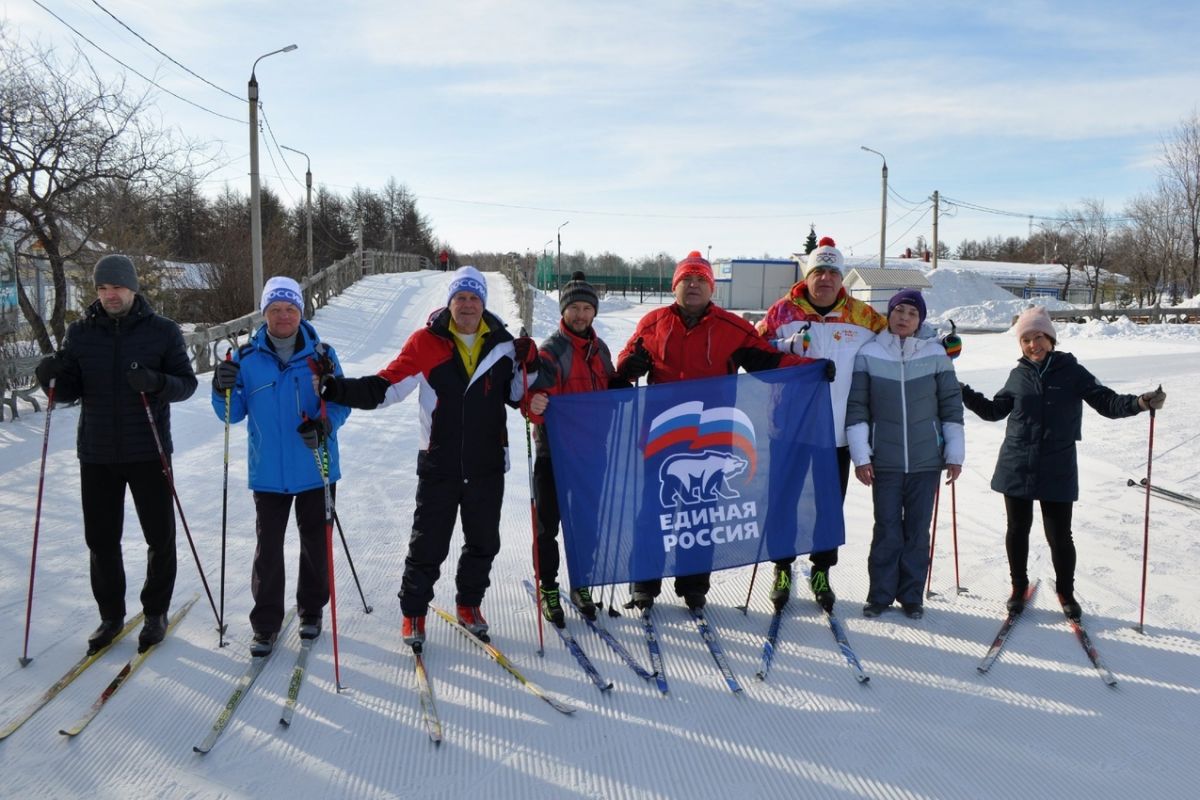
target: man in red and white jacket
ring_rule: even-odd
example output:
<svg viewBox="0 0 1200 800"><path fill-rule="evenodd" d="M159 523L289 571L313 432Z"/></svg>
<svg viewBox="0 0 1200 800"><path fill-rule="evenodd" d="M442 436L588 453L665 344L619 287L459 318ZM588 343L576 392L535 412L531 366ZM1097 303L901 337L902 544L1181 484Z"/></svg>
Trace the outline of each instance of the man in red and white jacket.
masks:
<svg viewBox="0 0 1200 800"><path fill-rule="evenodd" d="M866 302L848 295L843 286L844 257L831 237L822 237L817 248L808 255L803 279L772 305L756 327L763 338L781 351L832 360L838 369L830 387L841 494L845 500L851 460L845 427L846 410L857 351L887 327L887 319ZM817 602L828 611L832 611L836 598L829 581L829 571L838 561L838 549L812 552L809 557L812 567L809 583ZM793 557L776 561L770 597L776 609L782 609L790 599Z"/></svg>
<svg viewBox="0 0 1200 800"><path fill-rule="evenodd" d="M448 550L457 515L461 514L464 542L456 574L457 619L475 635L485 634L488 627L479 608L490 582L490 569L500 547L499 523L508 459L506 404L517 405L524 395L521 365L536 370L537 347L529 337L513 338L499 318L486 310L487 284L476 268L465 265L450 275L446 307L433 312L424 328L410 335L399 355L377 374L356 379L322 376L321 397L355 408L372 409L404 399L415 388L419 388L421 441L417 464L418 483L413 523L400 593L404 642L418 650L423 646L425 615Z"/></svg>
<svg viewBox="0 0 1200 800"><path fill-rule="evenodd" d="M632 381L648 374L648 383L655 384L733 374L740 368L750 372L809 363L815 359L782 353L760 336L749 322L711 302L715 286L711 264L697 251L693 251L679 263L672 278L673 304L650 312L642 318L618 358L617 376ZM709 586L710 572L675 577L675 591L692 610L703 608ZM634 582L633 603L641 609L649 608L661 590L661 579Z"/></svg>

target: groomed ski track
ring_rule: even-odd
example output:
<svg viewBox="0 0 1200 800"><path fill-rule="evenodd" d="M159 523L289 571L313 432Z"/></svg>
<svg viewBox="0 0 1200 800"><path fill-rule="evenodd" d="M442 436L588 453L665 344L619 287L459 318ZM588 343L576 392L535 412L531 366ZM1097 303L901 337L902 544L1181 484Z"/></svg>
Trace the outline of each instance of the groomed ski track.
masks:
<svg viewBox="0 0 1200 800"><path fill-rule="evenodd" d="M299 641L290 630L209 757L192 753L248 659L249 566L254 548L252 502L245 484L245 424L231 435L226 649L219 649L212 613L201 603L74 742L56 732L79 715L136 648L136 633L127 637L0 746L1 797L182 797L580 797L635 798L767 796L835 798L1184 797L1200 780L1194 749L1200 730L1200 611L1193 578L1200 568L1200 517L1167 502L1154 502L1146 636L1135 633L1141 564L1142 502L1122 484L1145 453L1146 418L1105 421L1086 408L1074 531L1080 550L1077 589L1088 631L1121 683L1114 691L1099 681L1050 591L1039 593L987 676L975 671L1001 621L1008 589L1003 547L1003 505L987 486L1004 427L968 416L968 465L958 489L960 569L970 594L955 596L947 504L942 510L932 589L924 620L910 621L894 608L875 621L861 618L871 520L869 491L853 482L846 505L848 541L831 576L840 617L871 681L857 684L810 596L792 598L767 681L753 680L771 612L761 574L745 617L733 607L744 602L750 567L715 574L706 612L745 691L732 697L669 580L653 612L671 688L667 696L637 676L579 620L568 616L576 637L615 688L598 694L565 648L549 644L538 658L535 610L520 582L532 574L523 422L510 412L511 463L501 530L503 545L484 606L493 642L532 680L579 707L569 718L540 702L447 626L429 617L424 655L443 728L440 748L429 742L411 675L411 656L400 641L397 591L411 523L418 433L415 397L394 408L353 413L340 435L343 465L337 508L373 615L365 615L339 543L336 552L342 694L334 692L330 618L311 655L303 694L290 729L278 722ZM20 709L78 659L95 620L80 526L74 407L54 411L28 668L18 667L42 416L23 409L20 420L0 423L0 598L0 722ZM445 298L446 275L428 272L367 277L317 314L315 324L353 377L378 371ZM1191 434L1183 421L1200 413L1200 381L1199 340L1132 348L1116 341L1061 343L1117 391L1136 391L1165 379L1171 413L1159 414L1155 441L1165 448ZM195 398L172 409L176 483L214 593L218 572L223 425L209 406L208 374ZM1011 337L971 336L957 365L961 378L987 393L997 392L1018 354ZM616 352L644 310L612 296L603 298L597 328ZM131 609L144 571L144 548L130 503L124 539ZM644 637L635 614L602 623L645 664ZM489 273L489 308L519 328L512 291L498 274ZM202 589L181 528L176 602ZM558 321L557 302L539 295L533 333L540 341ZM1053 577L1037 516L1031 546L1030 574ZM434 602L452 607L457 533ZM292 601L298 552L294 529L287 539L288 601ZM1167 481L1171 463L1155 461L1154 474Z"/></svg>

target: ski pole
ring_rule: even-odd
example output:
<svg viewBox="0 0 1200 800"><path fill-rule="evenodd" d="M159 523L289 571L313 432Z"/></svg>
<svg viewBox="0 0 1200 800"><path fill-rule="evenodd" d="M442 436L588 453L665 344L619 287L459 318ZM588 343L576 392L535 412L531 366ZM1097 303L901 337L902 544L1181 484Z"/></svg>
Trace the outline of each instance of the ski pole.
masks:
<svg viewBox="0 0 1200 800"><path fill-rule="evenodd" d="M531 427L528 414L525 414L525 431L526 435L532 539L532 556L534 570L535 586L539 589L535 599L535 614L537 621L538 643L538 656L544 656L544 632L539 598L541 589L540 574L540 561L538 545L538 530L533 467ZM528 392L529 385L527 366L522 362L523 390L524 402L529 403Z"/></svg>
<svg viewBox="0 0 1200 800"><path fill-rule="evenodd" d="M940 481L935 493L930 545L929 556L929 564L927 570L927 580L926 599L937 596L937 593L931 590L933 559L935 549L938 513L940 501Z"/></svg>
<svg viewBox="0 0 1200 800"><path fill-rule="evenodd" d="M340 680L340 664L338 642L338 631L336 605L335 575L333 559L334 551L333 545L334 513L331 488L329 480L328 447L324 445L312 451L322 478L325 508L326 550L332 629L336 692L340 693L344 688ZM325 413L324 401L322 399L322 419Z"/></svg>
<svg viewBox="0 0 1200 800"><path fill-rule="evenodd" d="M224 616L224 605L226 574L227 528L228 489L231 416L231 388L227 388L224 392L225 413L224 418L224 450L221 537L220 598L220 607L218 616L219 648L226 645L223 636L225 631ZM232 361L233 347L225 355L225 361Z"/></svg>
<svg viewBox="0 0 1200 800"><path fill-rule="evenodd" d="M956 487L956 482L951 482L952 524L952 542L954 557L956 588L957 594L963 594L969 591L966 587L961 586L959 576L959 565L957 539Z"/></svg>
<svg viewBox="0 0 1200 800"><path fill-rule="evenodd" d="M752 591L756 576L759 563L756 561L753 567L745 602L744 604L736 607L737 609L742 611L744 615L748 613L748 606L751 597Z"/></svg>
<svg viewBox="0 0 1200 800"><path fill-rule="evenodd" d="M333 516L351 571L363 604L365 613L369 614L373 612L373 607L368 604L366 600L353 563L344 534L340 520L335 507L334 509Z"/></svg>
<svg viewBox="0 0 1200 800"><path fill-rule="evenodd" d="M1146 479L1146 490L1144 524L1143 565L1142 569L1141 596L1138 625L1136 629L1139 633L1144 633L1144 614L1146 598L1148 556L1150 500L1152 484L1151 480L1154 430L1156 417L1154 408L1150 408L1150 417L1148 441L1148 453Z"/></svg>
<svg viewBox="0 0 1200 800"><path fill-rule="evenodd" d="M334 561L333 532L335 525L335 512L329 476L330 472L330 457L328 445L324 437L324 431L329 428L326 400L317 392L319 401L320 417L323 424L317 447L312 450L322 481L324 493L325 517L326 551L332 630L332 640L334 659L336 692L340 693L344 688L340 680L340 666ZM308 358L308 364L312 373L319 378L323 373L332 372L332 362L323 356L325 350L321 349L322 358ZM308 422L307 414L301 411L302 421Z"/></svg>
<svg viewBox="0 0 1200 800"><path fill-rule="evenodd" d="M139 393L156 445L164 475L168 483L195 562L201 580L211 607L220 628L221 619L202 567L176 488L173 478L173 473L163 447L160 435L147 398L144 392ZM138 364L134 361L129 368L136 369Z"/></svg>
<svg viewBox="0 0 1200 800"><path fill-rule="evenodd" d="M31 616L37 551L39 536L40 522L51 417L51 413L53 408L56 379L51 378L47 392L47 406L37 495L33 536L25 631L24 638L23 652L18 661L23 668L33 660L28 657L28 644L31 625Z"/></svg>

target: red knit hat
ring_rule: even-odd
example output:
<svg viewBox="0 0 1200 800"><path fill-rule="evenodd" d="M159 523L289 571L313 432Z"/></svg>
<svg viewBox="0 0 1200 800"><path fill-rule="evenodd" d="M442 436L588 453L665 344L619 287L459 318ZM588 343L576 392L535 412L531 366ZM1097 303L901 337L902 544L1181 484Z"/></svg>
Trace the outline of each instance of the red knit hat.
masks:
<svg viewBox="0 0 1200 800"><path fill-rule="evenodd" d="M690 275L697 275L707 282L710 288L715 290L715 284L711 264L697 251L691 251L686 258L678 263L672 279L672 292L683 278Z"/></svg>

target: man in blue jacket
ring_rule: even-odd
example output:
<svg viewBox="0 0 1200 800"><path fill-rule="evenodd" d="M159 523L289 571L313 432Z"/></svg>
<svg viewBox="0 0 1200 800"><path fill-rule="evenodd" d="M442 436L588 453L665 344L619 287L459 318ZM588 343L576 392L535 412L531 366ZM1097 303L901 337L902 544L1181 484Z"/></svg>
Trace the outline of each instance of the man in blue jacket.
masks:
<svg viewBox="0 0 1200 800"><path fill-rule="evenodd" d="M214 373L212 403L216 415L224 421L227 407L231 423L249 417L248 454L249 486L255 497L257 546L252 567L251 656L268 656L280 631L285 613L284 535L294 499L300 538L300 561L296 595L301 638L314 639L321 633L323 610L329 599L328 568L325 528L324 480L317 459L325 460L331 495L340 476L336 431L350 414L347 406L323 402L313 389L313 373L342 375L334 349L321 342L313 326L303 319L304 302L299 285L291 277L272 277L264 287L260 303L265 322L231 361L221 362Z"/></svg>
<svg viewBox="0 0 1200 800"><path fill-rule="evenodd" d="M198 386L178 324L157 314L139 292L139 282L133 262L126 255L111 254L99 259L92 272L98 299L68 329L62 350L41 360L35 372L44 390L54 380L56 402L81 401L77 438L84 534L90 556L91 586L102 621L88 638L89 653L109 645L124 626L126 583L121 544L127 487L132 496L147 546L147 572L140 598L146 621L139 637L139 650L145 650L164 639L177 568L172 488L161 461L171 455L170 403L188 399ZM142 402L150 408L161 442L162 458Z"/></svg>

